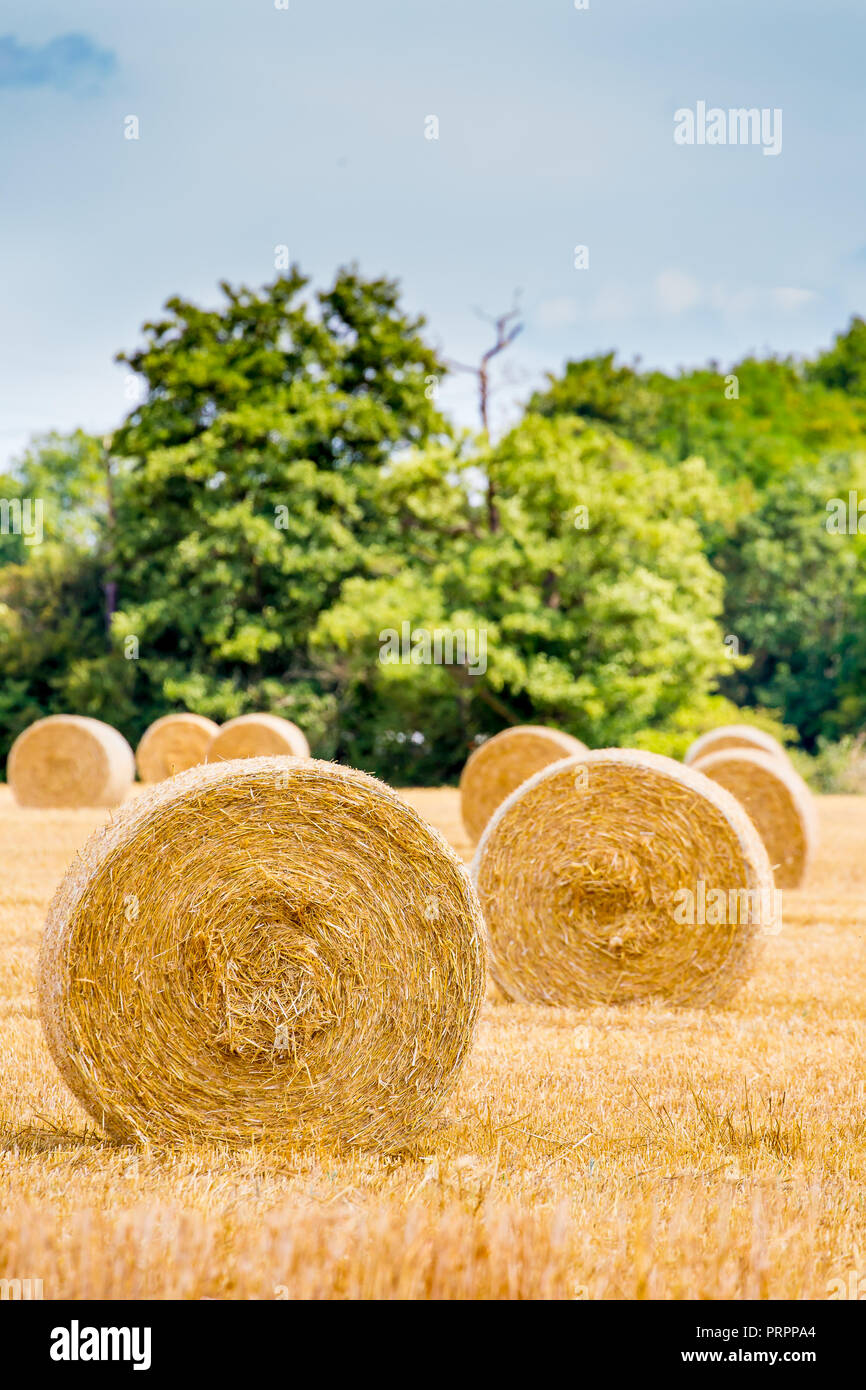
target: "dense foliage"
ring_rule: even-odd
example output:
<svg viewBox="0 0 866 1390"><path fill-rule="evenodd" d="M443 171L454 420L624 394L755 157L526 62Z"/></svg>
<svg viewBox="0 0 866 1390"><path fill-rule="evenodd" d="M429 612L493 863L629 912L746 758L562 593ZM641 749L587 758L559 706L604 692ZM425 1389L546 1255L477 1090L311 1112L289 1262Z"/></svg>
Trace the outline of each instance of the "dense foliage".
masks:
<svg viewBox="0 0 866 1390"><path fill-rule="evenodd" d="M704 725L731 716L730 700L790 725L810 748L858 732L866 720L866 585L861 534L828 526L828 502L866 489L861 449L866 427L866 325L859 319L812 363L748 359L724 373L714 367L672 376L617 364L612 355L571 363L532 398L522 421L502 440L457 438L436 407L437 383L447 370L388 280L366 280L352 267L339 272L331 288L314 294L296 268L259 292L222 285L222 305L209 311L176 297L144 331L141 346L118 357L142 382L142 398L111 440L52 436L37 442L0 483L7 506L0 540L0 753L39 714L72 710L111 720L134 741L155 716L181 706L218 718L265 708L301 722L317 755L339 757L396 781L439 782L454 777L475 740L511 722L547 721L594 744L633 742L675 753ZM40 502L40 537L15 524L27 500ZM387 659L390 632L403 659Z"/></svg>
<svg viewBox="0 0 866 1390"><path fill-rule="evenodd" d="M726 490L733 510L726 525L703 525L706 554L725 580L723 626L746 663L719 685L739 705L768 706L797 731L805 746L859 732L866 721L866 645L863 637L866 596L866 323L857 317L827 352L810 362L747 359L724 374L714 368L670 376L615 365L612 355L573 363L530 401L530 408L543 416L603 420L622 436L681 468L692 455L701 456ZM847 522L837 524L843 503Z"/></svg>

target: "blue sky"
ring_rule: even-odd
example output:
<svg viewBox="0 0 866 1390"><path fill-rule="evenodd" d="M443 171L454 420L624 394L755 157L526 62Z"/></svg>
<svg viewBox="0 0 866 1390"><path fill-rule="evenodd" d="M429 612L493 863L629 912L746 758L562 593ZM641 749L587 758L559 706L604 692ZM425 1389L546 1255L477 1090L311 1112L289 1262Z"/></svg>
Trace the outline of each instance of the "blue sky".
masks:
<svg viewBox="0 0 866 1390"><path fill-rule="evenodd" d="M365 273L399 276L408 306L427 313L431 338L451 357L472 362L489 343L489 331L474 311L504 310L519 287L526 322L495 400L494 419L503 428L520 397L569 357L615 348L622 357L670 368L757 351L808 352L829 341L866 299L866 186L862 174L866 105L862 75L866 13L862 0L596 0L582 11L570 0L296 0L280 11L271 0L150 0L142 6L112 0L5 0L0 29L0 460L17 453L32 434L52 428L110 430L127 410L124 370L111 361L173 292L215 304L219 278L259 285L274 276L274 246L284 244L318 284L327 282L338 264L357 259ZM782 108L784 146L776 159L753 147L675 145L673 112L697 104ZM459 375L443 391L443 403L462 423L475 424L472 381ZM589 246L589 270L574 269L575 245ZM127 115L140 119L140 140L123 139ZM425 118L438 116L439 140L425 140Z"/></svg>

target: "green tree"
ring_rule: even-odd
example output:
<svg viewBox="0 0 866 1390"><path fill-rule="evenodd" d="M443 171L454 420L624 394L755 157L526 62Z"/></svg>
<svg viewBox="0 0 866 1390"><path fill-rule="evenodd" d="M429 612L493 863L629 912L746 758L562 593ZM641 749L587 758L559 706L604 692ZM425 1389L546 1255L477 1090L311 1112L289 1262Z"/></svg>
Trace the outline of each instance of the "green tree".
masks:
<svg viewBox="0 0 866 1390"><path fill-rule="evenodd" d="M310 297L306 279L296 270L259 292L222 285L225 304L208 312L180 299L169 300L166 317L146 326L145 347L119 357L144 378L145 398L114 437L113 452L122 469L117 501L115 559L120 583L115 635L138 642L139 704L148 714L176 702L219 719L262 706L300 720L319 752L335 751L338 713L329 673L311 667L307 636L349 576L380 572L389 528L375 506L381 469L400 451L447 434L447 425L434 405L435 383L446 369L420 335L425 321L405 314L393 281L363 280L355 269L341 270L330 289Z"/></svg>
<svg viewBox="0 0 866 1390"><path fill-rule="evenodd" d="M0 483L0 492L7 499L30 500L32 521L39 517L38 535L4 534L0 539L0 755L4 761L14 737L34 719L52 713L83 712L123 725L134 721L133 673L112 648L108 610L110 479L107 457L101 441L78 431L69 436L49 435L35 441Z"/></svg>
<svg viewBox="0 0 866 1390"><path fill-rule="evenodd" d="M391 558L391 574L352 578L317 624L312 644L332 670L341 670L342 699L367 711L365 757L400 757L407 746L419 771L433 781L458 770L474 740L511 722L543 722L562 727L595 745L627 741L648 723L667 721L710 689L718 672L731 668L717 622L722 603L722 582L704 556L696 515L721 518L726 496L699 460L677 470L650 458L601 427L529 417L497 445L461 457L431 451L399 461L380 484L388 493L387 509L405 538L402 553ZM486 668L483 672L424 663L385 664L380 658L384 634L407 623L411 631L486 631ZM479 478L491 479L497 495L498 530L490 530Z"/></svg>
<svg viewBox="0 0 866 1390"><path fill-rule="evenodd" d="M814 748L819 738L859 731L866 719L866 644L862 638L866 605L866 534L833 528L831 504L835 498L847 510L851 490L866 500L866 457L841 457L802 467L770 485L712 557L726 581L725 624L729 633L736 636L749 664L726 679L722 688L740 704L760 704L779 711L786 723L795 726L807 748Z"/></svg>
<svg viewBox="0 0 866 1390"><path fill-rule="evenodd" d="M534 394L528 409L549 417L564 415L602 421L627 438L675 463L693 456L702 457L721 479L732 484L749 483L760 489L804 463L820 459L826 453L859 448L866 433L866 401L854 397L841 387L841 375L777 358L746 358L723 373L716 365L671 376L659 371L643 373L636 368L616 365L612 354L579 362L568 362L561 377L549 376L547 390Z"/></svg>
<svg viewBox="0 0 866 1390"><path fill-rule="evenodd" d="M107 504L106 457L101 441L79 430L67 436L54 433L37 438L7 473L0 475L0 498L39 504L39 544L58 546L78 554L97 554L104 545ZM0 533L0 565L26 562L32 545L21 533L8 529Z"/></svg>
<svg viewBox="0 0 866 1390"><path fill-rule="evenodd" d="M806 369L809 380L817 382L828 388L862 398L866 396L866 323L861 316L853 316L846 331L837 335L831 348L820 354L814 362L808 364Z"/></svg>
<svg viewBox="0 0 866 1390"><path fill-rule="evenodd" d="M701 521L707 553L725 580L724 629L739 640L746 659L723 683L723 690L740 704L765 704L796 729L807 746L861 728L866 714L862 608L863 542L857 536L840 538L826 531L826 501L864 483L859 455L866 442L866 322L856 317L828 351L809 361L746 358L723 374L716 365L672 376L615 365L613 355L570 364L533 399L532 407L551 418L602 419L620 434L675 464L694 454L702 457L726 488L737 524Z"/></svg>

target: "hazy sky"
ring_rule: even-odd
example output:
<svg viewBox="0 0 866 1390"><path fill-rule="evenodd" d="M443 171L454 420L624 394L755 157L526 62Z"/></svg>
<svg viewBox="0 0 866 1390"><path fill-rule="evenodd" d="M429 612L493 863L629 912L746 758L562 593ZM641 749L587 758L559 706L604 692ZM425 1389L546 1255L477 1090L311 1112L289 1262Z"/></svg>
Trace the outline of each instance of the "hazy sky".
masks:
<svg viewBox="0 0 866 1390"><path fill-rule="evenodd" d="M319 285L341 264L357 259L364 273L399 276L407 305L428 314L431 338L452 358L475 361L490 337L474 310L502 311L520 288L527 328L508 358L514 379L497 396L497 419L504 424L515 400L569 357L607 349L668 368L757 351L812 352L863 307L866 287L866 183L863 179L865 0L590 0L587 11L566 0L290 0L285 11L270 0L75 0L4 0L0 26L0 461L17 452L34 431L77 426L109 431L128 409L114 351L137 344L140 325L174 292L215 304L218 278L258 285L274 277L274 246L284 244ZM776 158L753 146L675 144L674 112L706 106L782 109L782 150ZM476 423L471 379L459 377L444 392L444 405L464 423ZM138 116L140 140L124 139L124 118ZM589 270L573 268L577 244L589 247ZM439 140L425 139L425 121L438 117Z"/></svg>

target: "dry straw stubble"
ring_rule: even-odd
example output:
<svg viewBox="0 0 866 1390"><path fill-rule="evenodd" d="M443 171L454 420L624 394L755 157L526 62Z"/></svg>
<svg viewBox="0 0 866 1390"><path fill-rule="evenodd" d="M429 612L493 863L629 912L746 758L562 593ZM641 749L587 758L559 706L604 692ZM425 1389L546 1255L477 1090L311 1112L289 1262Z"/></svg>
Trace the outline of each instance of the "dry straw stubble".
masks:
<svg viewBox="0 0 866 1390"><path fill-rule="evenodd" d="M208 762L214 762L261 756L285 756L308 758L311 753L306 737L298 726L291 721L271 714L248 714L231 719L221 727L208 752Z"/></svg>
<svg viewBox="0 0 866 1390"><path fill-rule="evenodd" d="M727 748L709 753L692 765L696 769L734 795L749 815L760 835L767 850L777 888L784 889L799 887L805 875L817 840L817 820L810 790L786 758L782 760L768 753L746 748Z"/></svg>
<svg viewBox="0 0 866 1390"><path fill-rule="evenodd" d="M514 1000L562 1005L611 1004L653 998L676 1004L701 1005L728 997L751 967L758 932L775 929L772 873L765 849L747 814L731 795L699 773L667 757L632 750L612 749L591 752L547 768L516 790L494 814L471 866L489 933L491 971L500 988ZM724 912L702 910L711 892L724 898Z"/></svg>
<svg viewBox="0 0 866 1390"><path fill-rule="evenodd" d="M33 722L13 743L7 763L7 779L20 806L40 808L112 807L122 802L133 783L135 775L135 756L125 738L111 726L93 718L71 715L55 715Z"/></svg>
<svg viewBox="0 0 866 1390"><path fill-rule="evenodd" d="M492 814L513 791L527 779L554 762L586 752L586 745L569 734L542 726L516 726L502 731L484 742L471 754L463 769L460 780L461 814L466 832L472 843L479 840Z"/></svg>
<svg viewBox="0 0 866 1390"><path fill-rule="evenodd" d="M485 986L484 922L467 871L448 844L390 789L370 776L321 761L262 758L195 768L143 792L90 839L59 889L49 912L40 964L40 1011L50 1050L65 1080L86 1109L115 1137L178 1141L341 1141L385 1148L400 1144L433 1121L451 1093L470 1044Z"/></svg>
<svg viewBox="0 0 866 1390"><path fill-rule="evenodd" d="M147 783L158 782L203 763L213 742L219 731L219 726L212 720L190 712L168 714L154 721L145 732L136 749L136 763L141 781Z"/></svg>
<svg viewBox="0 0 866 1390"><path fill-rule="evenodd" d="M771 735L753 725L743 724L732 724L711 729L692 743L685 756L686 764L692 765L705 756L723 749L738 748L754 749L779 758L786 762L790 762L786 751L782 744Z"/></svg>

